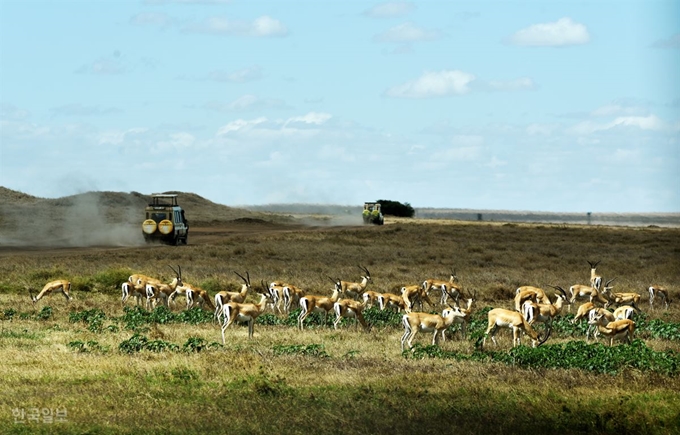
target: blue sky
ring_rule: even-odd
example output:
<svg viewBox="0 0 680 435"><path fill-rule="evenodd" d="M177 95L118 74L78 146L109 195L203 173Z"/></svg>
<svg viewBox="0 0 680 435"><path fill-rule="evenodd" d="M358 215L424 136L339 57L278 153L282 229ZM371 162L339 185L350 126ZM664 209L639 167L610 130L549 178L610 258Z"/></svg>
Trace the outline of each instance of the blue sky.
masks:
<svg viewBox="0 0 680 435"><path fill-rule="evenodd" d="M477 1L473 2L253 1L166 0L89 2L0 0L0 185L41 197L56 197L94 190L153 192L175 190L194 192L220 204L237 205L290 202L358 205L367 200L390 199L427 207L583 212L680 212L680 3L672 1Z"/></svg>

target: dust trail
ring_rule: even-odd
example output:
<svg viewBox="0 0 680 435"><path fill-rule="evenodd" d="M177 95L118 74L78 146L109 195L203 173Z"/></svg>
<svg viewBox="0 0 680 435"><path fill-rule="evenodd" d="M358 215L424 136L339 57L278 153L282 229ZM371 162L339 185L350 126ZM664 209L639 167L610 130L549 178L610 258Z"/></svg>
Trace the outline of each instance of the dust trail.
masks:
<svg viewBox="0 0 680 435"><path fill-rule="evenodd" d="M46 207L38 202L31 204L15 204L0 207L0 245L22 247L30 246L61 247L112 246L140 246L144 244L140 223L141 212L139 207L124 201L117 204L111 202L117 200L106 193L88 193L55 200L45 200L53 203L54 207Z"/></svg>
<svg viewBox="0 0 680 435"><path fill-rule="evenodd" d="M246 206L238 206L253 211L259 211L276 213L281 214L289 214L298 223L311 226L359 226L363 225L362 211L363 207L325 204L266 204L268 205Z"/></svg>

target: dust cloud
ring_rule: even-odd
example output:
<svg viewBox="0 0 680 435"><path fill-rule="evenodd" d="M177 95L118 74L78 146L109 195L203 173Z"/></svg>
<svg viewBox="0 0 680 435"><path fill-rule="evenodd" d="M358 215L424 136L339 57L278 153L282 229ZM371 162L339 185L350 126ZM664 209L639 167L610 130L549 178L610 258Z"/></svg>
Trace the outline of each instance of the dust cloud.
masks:
<svg viewBox="0 0 680 435"><path fill-rule="evenodd" d="M282 215L289 215L297 223L310 226L363 226L362 207L337 205L317 204L292 204L275 204L238 206L249 210L281 214Z"/></svg>
<svg viewBox="0 0 680 435"><path fill-rule="evenodd" d="M125 202L119 203L103 194L89 193L53 200L44 200L50 203L47 207L42 201L31 204L13 204L0 206L0 246L13 247L77 247L100 246L140 246L145 244L140 225L141 212L139 207Z"/></svg>

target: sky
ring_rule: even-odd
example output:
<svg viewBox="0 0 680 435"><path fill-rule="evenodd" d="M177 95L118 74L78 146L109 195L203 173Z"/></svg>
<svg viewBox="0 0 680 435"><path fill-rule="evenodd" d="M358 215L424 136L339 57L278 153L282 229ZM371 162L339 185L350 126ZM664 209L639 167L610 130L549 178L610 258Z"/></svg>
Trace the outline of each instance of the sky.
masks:
<svg viewBox="0 0 680 435"><path fill-rule="evenodd" d="M89 191L193 192L215 202L232 206L289 203L361 205L364 201L387 199L427 207L566 212L680 212L680 1L420 1L416 2L188 0L106 1L34 1L0 0L0 186L50 199Z"/></svg>

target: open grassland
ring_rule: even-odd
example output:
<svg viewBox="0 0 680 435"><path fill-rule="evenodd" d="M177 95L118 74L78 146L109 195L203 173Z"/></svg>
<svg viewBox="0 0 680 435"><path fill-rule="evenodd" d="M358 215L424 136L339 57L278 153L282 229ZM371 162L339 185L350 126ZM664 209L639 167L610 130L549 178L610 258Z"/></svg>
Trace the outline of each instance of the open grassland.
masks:
<svg viewBox="0 0 680 435"><path fill-rule="evenodd" d="M297 228L267 226L267 231L225 232L207 238L195 233L196 244L178 247L104 248L3 251L0 259L0 350L3 360L0 382L0 431L4 433L409 433L513 433L528 431L543 433L680 433L680 303L680 229L630 228L444 222L426 225L393 221L383 227ZM431 334L417 334L415 352L400 353L400 317L369 310L370 332L355 330L352 322L344 322L337 331L320 325L316 316L303 332L295 330L295 315L265 314L255 326L255 338L249 341L245 326L229 327L222 347L219 327L201 312L183 313L182 300L172 312L157 310L151 315L137 309L120 307L120 284L132 273L145 273L169 281L173 274L168 265L181 265L184 281L202 286L213 296L219 289L238 290L241 280L232 272L249 273L255 288L261 281L286 280L316 294L331 294L331 278L359 280L359 263L370 270L373 281L367 288L384 293L431 278L447 279L453 267L465 292L477 294L474 322L465 339L452 330L446 342L430 347ZM488 343L483 353L474 347L485 326L484 311L490 307L511 307L515 289L521 285L570 285L589 282L589 261L601 260L597 270L607 280L615 277L615 291L635 291L643 295L635 343L607 348L600 343L585 343L584 325L571 326L573 311L564 310L548 342L537 350L523 347L511 352L510 334L500 331L498 348ZM58 293L31 306L25 284L40 289L45 282L59 278L70 279L75 299L68 304ZM16 422L14 412L35 408L68 411L64 423ZM675 301L668 310L649 310L646 288L651 284L666 285Z"/></svg>

